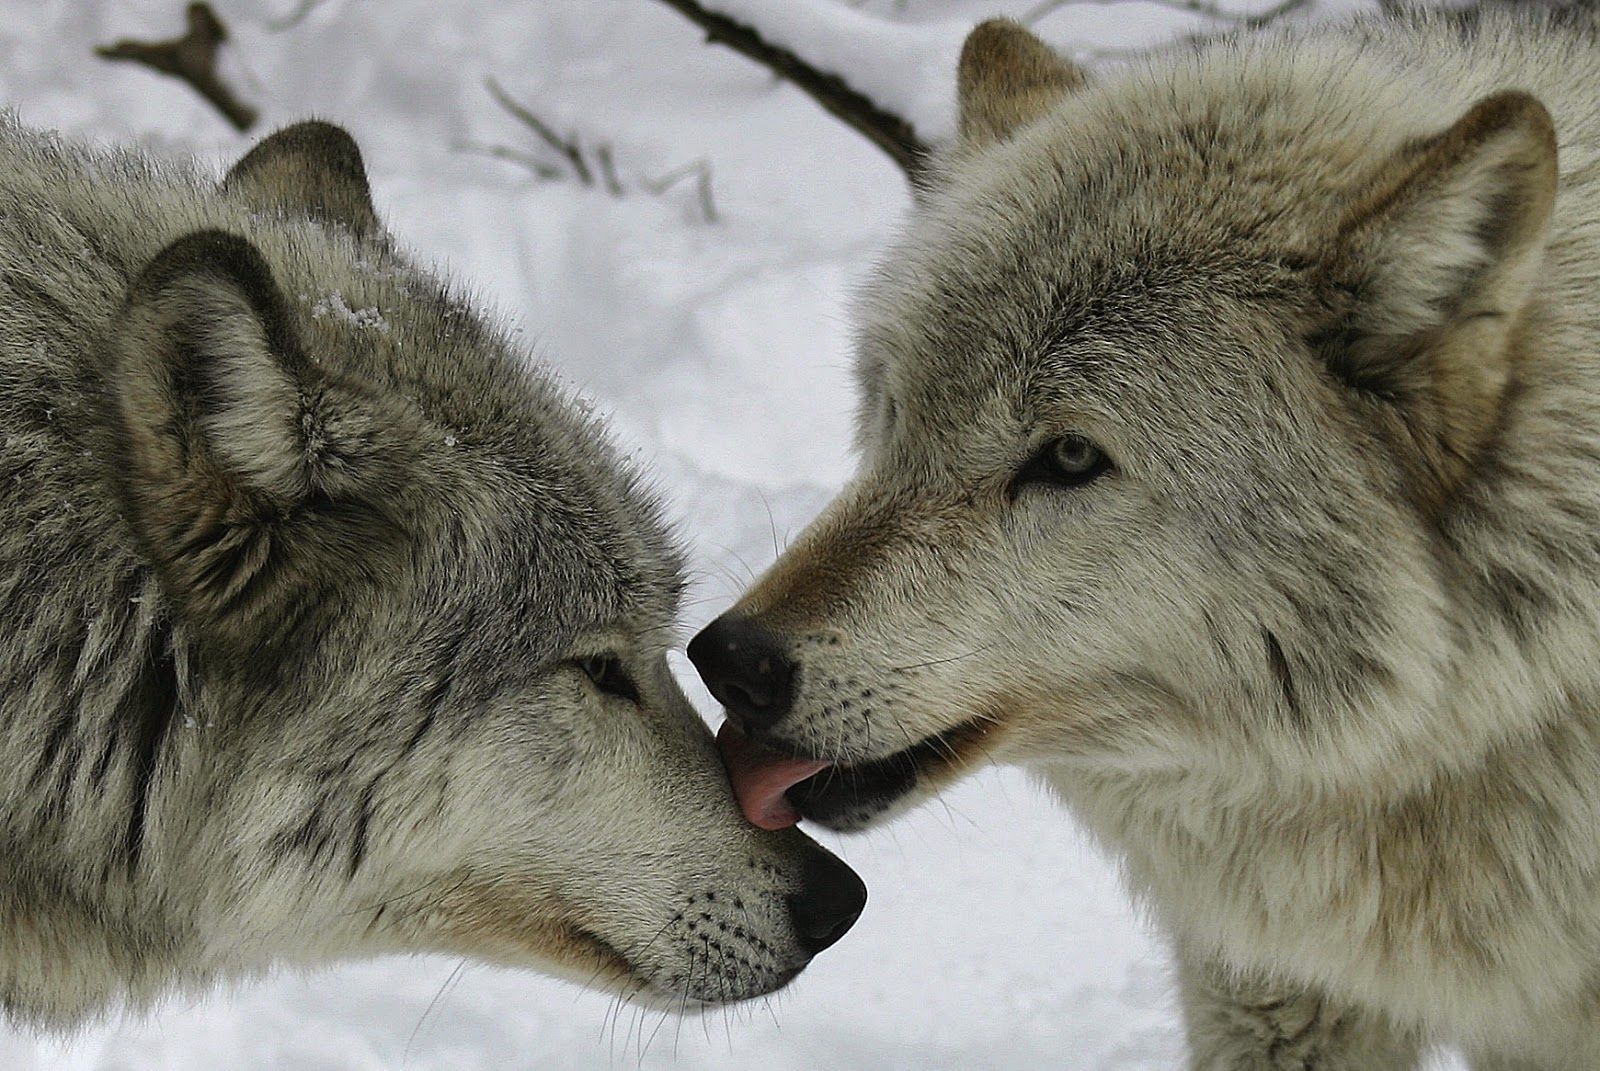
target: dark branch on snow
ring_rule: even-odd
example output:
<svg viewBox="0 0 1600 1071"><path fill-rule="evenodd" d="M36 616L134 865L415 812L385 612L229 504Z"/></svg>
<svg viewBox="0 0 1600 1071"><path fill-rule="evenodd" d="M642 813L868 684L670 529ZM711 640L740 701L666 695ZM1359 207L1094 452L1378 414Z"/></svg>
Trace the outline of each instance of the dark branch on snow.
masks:
<svg viewBox="0 0 1600 1071"><path fill-rule="evenodd" d="M94 49L97 55L107 60L139 63L156 71L187 83L223 114L236 129L243 131L253 126L258 114L255 108L240 101L220 79L216 65L217 51L228 36L225 26L207 3L190 3L187 12L188 31L182 37L156 42L124 40Z"/></svg>
<svg viewBox="0 0 1600 1071"><path fill-rule="evenodd" d="M765 39L758 30L712 10L695 0L660 0L700 26L710 43L723 45L751 59L801 89L827 111L864 136L889 156L915 185L926 169L930 147L921 139L910 122L877 103L850 85L842 75L820 70L791 51Z"/></svg>
<svg viewBox="0 0 1600 1071"><path fill-rule="evenodd" d="M500 106L535 133L538 137L558 153L566 160L581 183L586 186L594 185L593 174L576 139L564 139L529 109L515 100L492 78L487 78L485 85Z"/></svg>

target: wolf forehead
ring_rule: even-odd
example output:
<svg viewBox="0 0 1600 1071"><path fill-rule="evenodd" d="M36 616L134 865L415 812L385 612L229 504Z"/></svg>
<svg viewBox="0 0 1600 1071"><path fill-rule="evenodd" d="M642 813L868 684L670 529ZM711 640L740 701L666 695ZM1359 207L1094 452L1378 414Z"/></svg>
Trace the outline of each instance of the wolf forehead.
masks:
<svg viewBox="0 0 1600 1071"><path fill-rule="evenodd" d="M1136 357L1159 346L1169 358L1183 357L1170 344L1202 330L1225 337L1230 325L1218 302L1242 302L1258 315L1269 310L1295 332L1311 332L1363 279L1340 245L1340 223L1363 202L1389 156L1449 126L1456 112L1406 99L1393 76L1352 80L1349 69L1367 63L1350 43L1268 42L1230 43L1128 71L1106 85L1091 84L1062 97L1049 113L1008 141L954 157L862 302L859 376L869 410L897 395L923 412L972 402L1094 377L1117 353ZM1218 354L1185 349L1213 375Z"/></svg>
<svg viewBox="0 0 1600 1071"><path fill-rule="evenodd" d="M390 474L395 481L420 478L442 491L435 513L414 538L450 551L448 561L497 593L503 611L521 610L528 631L546 647L585 629L659 627L674 619L684 583L685 556L656 495L614 443L604 421L509 331L451 287L383 246L357 244L353 260L343 242L310 228L253 234L291 298L290 311L310 361L411 407L440 432L438 447L417 460L426 472Z"/></svg>

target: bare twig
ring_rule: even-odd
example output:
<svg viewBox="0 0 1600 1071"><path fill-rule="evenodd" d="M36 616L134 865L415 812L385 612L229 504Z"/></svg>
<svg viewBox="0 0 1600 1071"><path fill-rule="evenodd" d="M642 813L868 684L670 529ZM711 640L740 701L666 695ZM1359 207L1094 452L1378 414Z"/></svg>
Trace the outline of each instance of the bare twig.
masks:
<svg viewBox="0 0 1600 1071"><path fill-rule="evenodd" d="M719 222L719 216L712 195L713 189L711 167L707 161L700 170L696 182L697 192L705 221L709 223Z"/></svg>
<svg viewBox="0 0 1600 1071"><path fill-rule="evenodd" d="M255 108L240 101L221 80L216 69L217 50L228 37L225 25L206 2L191 3L187 10L187 33L182 37L156 42L124 40L94 49L97 55L108 60L140 63L158 72L186 82L216 108L240 131L249 130L259 114Z"/></svg>
<svg viewBox="0 0 1600 1071"><path fill-rule="evenodd" d="M515 163L527 168L537 179L548 181L569 175L585 187L600 187L613 198L622 199L630 191L618 168L612 146L606 142L588 150L577 135L563 137L529 107L514 99L491 77L485 84L499 105L535 134L543 144L560 156L566 166L558 166L537 154L501 145L463 144L460 149ZM711 164L702 159L680 167L655 180L641 179L635 186L653 195L660 195L686 178L693 176L702 217L709 223L717 222L719 218L713 196Z"/></svg>
<svg viewBox="0 0 1600 1071"><path fill-rule="evenodd" d="M486 79L486 86L490 93L503 108L535 133L542 140L565 158L582 184L588 186L594 185L594 177L576 138L564 139L525 106L514 100L492 77Z"/></svg>
<svg viewBox="0 0 1600 1071"><path fill-rule="evenodd" d="M1310 4L1313 0L1284 0L1261 12L1253 14L1231 10L1209 0L1146 0L1150 3L1216 20L1231 22L1245 29L1260 29ZM1059 9L1079 4L1119 4L1126 0L1044 0L1021 17L1022 22L1030 25Z"/></svg>
<svg viewBox="0 0 1600 1071"><path fill-rule="evenodd" d="M927 167L929 149L908 119L896 114L850 85L842 75L821 70L789 50L765 39L758 30L712 10L696 0L660 0L702 28L709 42L729 47L795 85L828 111L873 143L893 160L915 185Z"/></svg>
<svg viewBox="0 0 1600 1071"><path fill-rule="evenodd" d="M277 33L291 29L303 21L318 7L326 0L299 0L297 6L285 16L277 19L268 19L263 25L268 32Z"/></svg>
<svg viewBox="0 0 1600 1071"><path fill-rule="evenodd" d="M696 181L696 192L704 221L708 223L718 222L719 216L712 195L712 170L708 161L701 159L676 169L654 180L648 180L643 183L645 189L652 194L660 195L687 177L694 176Z"/></svg>
<svg viewBox="0 0 1600 1071"><path fill-rule="evenodd" d="M560 168L548 163L533 154L505 146L472 144L457 145L458 150L503 160L524 166L537 178L543 181L551 181L561 178L565 172Z"/></svg>
<svg viewBox="0 0 1600 1071"><path fill-rule="evenodd" d="M612 148L608 143L598 147L595 151L595 155L605 188L614 197L621 197L624 193L624 188L616 169Z"/></svg>

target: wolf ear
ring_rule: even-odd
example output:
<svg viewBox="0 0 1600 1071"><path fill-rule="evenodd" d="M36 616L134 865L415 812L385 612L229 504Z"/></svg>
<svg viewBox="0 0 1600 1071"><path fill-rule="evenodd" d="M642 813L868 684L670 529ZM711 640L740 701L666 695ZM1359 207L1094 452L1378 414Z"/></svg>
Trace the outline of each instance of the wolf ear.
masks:
<svg viewBox="0 0 1600 1071"><path fill-rule="evenodd" d="M112 470L129 523L173 599L211 635L249 647L281 635L328 584L382 543L351 497L352 477L340 473L339 433L328 426L329 392L299 346L282 297L261 254L246 239L208 230L180 239L155 257L132 286L106 342Z"/></svg>
<svg viewBox="0 0 1600 1071"><path fill-rule="evenodd" d="M1395 403L1410 439L1423 445L1434 495L1447 494L1493 433L1513 370L1516 325L1530 297L1542 257L1557 188L1557 140L1551 116L1538 100L1523 92L1504 92L1483 99L1445 132L1399 152L1368 197L1344 221L1351 306L1323 349L1333 370L1352 385Z"/></svg>
<svg viewBox="0 0 1600 1071"><path fill-rule="evenodd" d="M976 149L1008 139L1017 130L1038 118L1066 96L1087 84L1083 70L1065 60L1021 25L1008 19L993 19L976 26L965 40L958 66L958 145L964 149Z"/></svg>
<svg viewBox="0 0 1600 1071"><path fill-rule="evenodd" d="M263 208L276 209L345 227L361 238L381 233L360 151L351 135L338 126L320 121L306 121L282 128L259 142L224 177L221 188Z"/></svg>

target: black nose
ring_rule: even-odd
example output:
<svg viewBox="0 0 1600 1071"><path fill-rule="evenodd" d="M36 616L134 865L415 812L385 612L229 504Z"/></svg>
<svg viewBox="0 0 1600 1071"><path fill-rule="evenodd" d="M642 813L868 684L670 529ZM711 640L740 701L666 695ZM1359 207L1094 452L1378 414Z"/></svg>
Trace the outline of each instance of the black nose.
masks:
<svg viewBox="0 0 1600 1071"><path fill-rule="evenodd" d="M802 945L809 954L814 955L836 943L857 921L867 900L867 889L858 875L838 858L820 848L811 847L804 865L801 891L789 899L793 924Z"/></svg>
<svg viewBox="0 0 1600 1071"><path fill-rule="evenodd" d="M689 643L687 653L714 698L725 707L746 732L770 727L790 710L795 669L773 636L749 618L725 615L710 624Z"/></svg>

